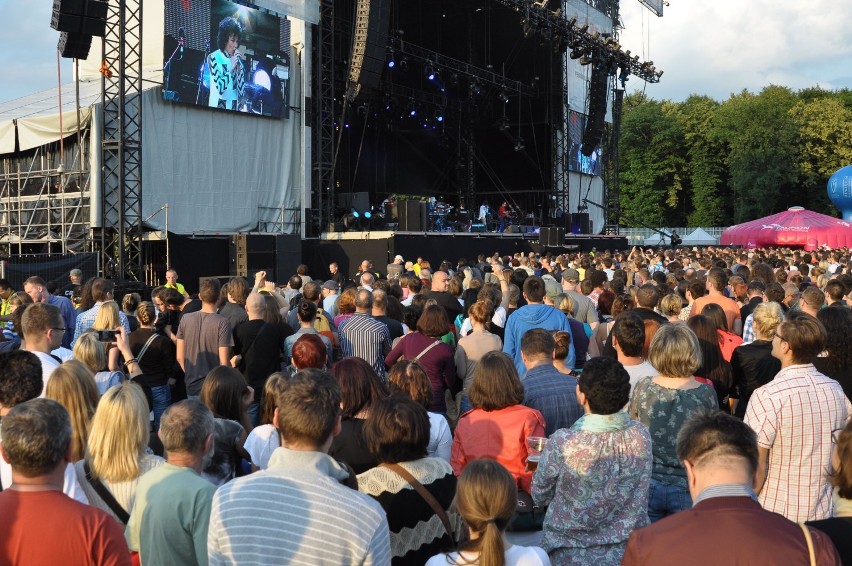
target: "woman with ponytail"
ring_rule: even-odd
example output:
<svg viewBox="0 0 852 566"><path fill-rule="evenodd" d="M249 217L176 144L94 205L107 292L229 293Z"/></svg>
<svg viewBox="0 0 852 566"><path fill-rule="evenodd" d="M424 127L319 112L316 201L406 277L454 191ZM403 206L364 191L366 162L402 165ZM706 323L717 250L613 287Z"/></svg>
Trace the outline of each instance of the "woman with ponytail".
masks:
<svg viewBox="0 0 852 566"><path fill-rule="evenodd" d="M538 547L528 547L510 544L504 538L503 534L515 511L517 499L517 491L515 479L500 463L489 459L479 459L469 463L459 477L454 504L469 530L470 540L461 546L458 551L436 555L428 560L425 566L465 565L488 566L549 566L551 562L544 550Z"/></svg>

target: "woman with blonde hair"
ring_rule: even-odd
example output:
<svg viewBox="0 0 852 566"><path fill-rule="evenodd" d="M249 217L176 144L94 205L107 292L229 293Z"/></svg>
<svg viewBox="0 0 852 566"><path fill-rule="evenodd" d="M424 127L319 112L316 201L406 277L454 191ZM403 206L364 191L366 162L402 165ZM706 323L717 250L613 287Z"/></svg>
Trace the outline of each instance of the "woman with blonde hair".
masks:
<svg viewBox="0 0 852 566"><path fill-rule="evenodd" d="M471 462L459 476L454 504L469 530L469 541L461 545L458 551L436 555L426 561L426 566L466 565L489 566L506 566L523 565L528 566L551 565L550 559L543 549L510 544L504 538L504 533L515 511L517 500L517 488L511 474L499 463L490 459L480 459Z"/></svg>
<svg viewBox="0 0 852 566"><path fill-rule="evenodd" d="M555 296L554 305L565 315L568 320L571 333L572 343L574 347L576 361L575 362L575 369L581 370L587 359L590 340L586 328L588 325L575 319L573 315L576 304L573 298L569 295L565 293L561 293ZM564 366L564 357L563 359L563 368Z"/></svg>
<svg viewBox="0 0 852 566"><path fill-rule="evenodd" d="M100 394L104 394L108 389L124 381L124 374L119 371L114 371L109 368L118 366L107 363L108 357L104 343L99 340L95 331L87 331L80 335L74 345L73 352L74 359L81 361L93 372L95 381ZM112 351L116 354L116 361L120 351L114 347L108 358L112 358Z"/></svg>
<svg viewBox="0 0 852 566"><path fill-rule="evenodd" d="M669 293L663 297L660 303L660 311L662 315L666 317L670 324L681 324L684 322L679 317L683 307L683 302L680 296L676 293Z"/></svg>
<svg viewBox="0 0 852 566"><path fill-rule="evenodd" d="M140 476L146 472L163 464L164 460L147 452L149 437L149 408L145 394L139 385L130 382L126 382L107 391L101 399L93 420L85 459L75 464L77 475L90 504L107 512L122 524L126 524L133 505L137 483Z"/></svg>
<svg viewBox="0 0 852 566"><path fill-rule="evenodd" d="M100 396L91 371L82 362L75 360L70 360L62 364L53 371L45 389L45 397L56 401L65 407L69 414L72 427L71 447L73 460L77 461L84 457L92 421Z"/></svg>
<svg viewBox="0 0 852 566"><path fill-rule="evenodd" d="M702 356L698 339L693 331L685 325L665 324L658 329L651 342L648 360L657 371L658 375L640 380L635 386L629 405L630 416L646 425L651 433L653 462L648 508L649 519L653 522L692 506L692 500L688 489L686 472L676 453L676 439L678 432L688 417L699 408L718 410L719 404L716 394L710 385L696 381L694 374L701 364Z"/></svg>

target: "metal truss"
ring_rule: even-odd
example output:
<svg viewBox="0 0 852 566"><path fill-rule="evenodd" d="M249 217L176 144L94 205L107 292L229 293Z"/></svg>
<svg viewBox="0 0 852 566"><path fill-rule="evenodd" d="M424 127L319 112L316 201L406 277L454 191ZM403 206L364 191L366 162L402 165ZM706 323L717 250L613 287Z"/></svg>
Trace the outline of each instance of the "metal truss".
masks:
<svg viewBox="0 0 852 566"><path fill-rule="evenodd" d="M403 55L411 59L415 59L424 63L428 62L434 65L443 72L457 73L462 76L478 81L483 85L491 85L502 88L508 93L515 93L530 96L537 96L536 90L520 81L508 79L504 76L495 72L491 69L480 68L465 62L445 56L437 52L400 39L399 33L392 33L397 39L393 40L389 46L394 49L398 56Z"/></svg>
<svg viewBox="0 0 852 566"><path fill-rule="evenodd" d="M102 70L102 194L101 263L106 277L124 281L144 281L143 259L142 200L142 0L109 0L106 33L104 40L104 66Z"/></svg>
<svg viewBox="0 0 852 566"><path fill-rule="evenodd" d="M334 2L320 2L320 21L317 27L313 64L314 74L317 95L314 100L313 165L313 180L311 194L309 221L306 225L309 235L318 236L333 219L335 192L335 174L334 167L335 145L334 115L335 103L334 81L335 77L334 48L335 23L334 18Z"/></svg>
<svg viewBox="0 0 852 566"><path fill-rule="evenodd" d="M568 19L562 15L562 8L549 9L547 1L517 0L496 0L501 4L513 9L521 15L521 23L528 32L533 32L551 41L555 48L563 52L570 48L577 58L586 55L597 64L605 63L615 70L620 69L624 76L628 74L636 76L650 83L658 83L663 72L655 69L652 62L640 62L638 56L631 57L630 51L623 51L615 38L590 29L588 23L579 27L576 16ZM618 0L600 0L589 5L601 5L606 8L615 25L618 21Z"/></svg>

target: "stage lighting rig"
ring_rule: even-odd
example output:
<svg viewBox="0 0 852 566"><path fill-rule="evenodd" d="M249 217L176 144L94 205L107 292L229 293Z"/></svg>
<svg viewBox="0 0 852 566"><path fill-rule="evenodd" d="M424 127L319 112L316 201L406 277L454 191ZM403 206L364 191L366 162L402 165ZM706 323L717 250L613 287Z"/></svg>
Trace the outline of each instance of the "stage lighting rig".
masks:
<svg viewBox="0 0 852 566"><path fill-rule="evenodd" d="M587 53L594 61L609 64L614 61L617 67L627 67L631 74L651 83L659 82L661 73L651 66L640 64L638 56L630 57L629 52L622 51L619 43L612 35L591 29L588 23L579 24L577 17L566 18L559 13L542 8L540 0L497 0L498 3L513 9L521 15L524 23L540 36L552 42L555 48L558 44L561 51L564 45L572 49L572 55L582 52ZM599 9L615 20L617 16L618 2L601 0Z"/></svg>

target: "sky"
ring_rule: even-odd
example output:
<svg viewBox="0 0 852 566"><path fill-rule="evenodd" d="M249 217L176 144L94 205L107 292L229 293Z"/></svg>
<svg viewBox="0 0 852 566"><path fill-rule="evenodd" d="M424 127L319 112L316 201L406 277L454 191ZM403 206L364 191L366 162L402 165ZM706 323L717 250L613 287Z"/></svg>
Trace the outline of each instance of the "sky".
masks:
<svg viewBox="0 0 852 566"><path fill-rule="evenodd" d="M848 39L852 24L852 11L844 0L670 0L661 19L635 0L620 0L624 28L619 36L622 48L653 62L664 73L659 84L646 84L634 77L627 85L628 91L644 89L651 98L682 101L695 92L723 100L744 89L756 92L771 84L787 86L795 90L816 86L828 89L852 88L852 43ZM60 34L49 27L53 0L0 0L0 12L7 23L5 32L12 56L7 58L0 76L0 103L57 85L56 45ZM61 59L62 82L72 79L70 60Z"/></svg>
<svg viewBox="0 0 852 566"><path fill-rule="evenodd" d="M620 44L664 71L659 84L646 84L635 78L627 84L628 91L643 90L650 98L683 101L691 94L706 94L720 101L745 89L755 93L769 85L786 86L794 90L817 86L827 89L852 88L852 43L847 41L852 24L852 11L844 0L669 0L661 18L634 0L621 0L621 12L624 28L620 34Z"/></svg>

